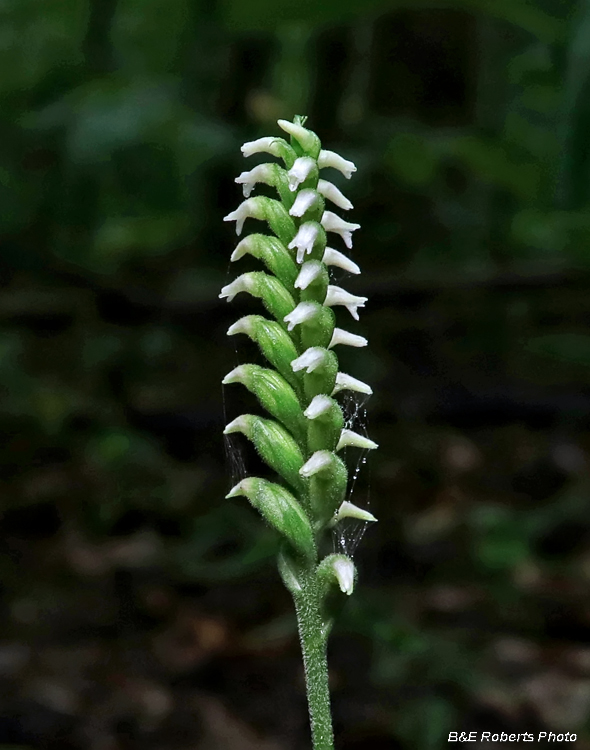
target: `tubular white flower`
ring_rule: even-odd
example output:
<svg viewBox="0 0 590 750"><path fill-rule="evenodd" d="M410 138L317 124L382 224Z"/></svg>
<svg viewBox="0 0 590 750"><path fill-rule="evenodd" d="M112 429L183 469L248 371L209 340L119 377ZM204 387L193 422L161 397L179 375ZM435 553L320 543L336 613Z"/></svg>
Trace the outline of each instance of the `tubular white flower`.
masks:
<svg viewBox="0 0 590 750"><path fill-rule="evenodd" d="M346 428L342 430L341 435L336 448L336 452L347 446L365 449L375 449L379 447L375 442Z"/></svg>
<svg viewBox="0 0 590 750"><path fill-rule="evenodd" d="M318 310L317 305L312 302L301 302L296 306L294 310L283 318L284 322L288 323L288 330L292 331L295 326L311 319L316 315Z"/></svg>
<svg viewBox="0 0 590 750"><path fill-rule="evenodd" d="M317 190L321 195L343 210L349 210L353 208L353 205L347 197L332 183L322 179L318 180Z"/></svg>
<svg viewBox="0 0 590 750"><path fill-rule="evenodd" d="M301 355L290 363L294 373L305 369L308 374L310 374L324 363L326 354L325 350L319 347L310 347Z"/></svg>
<svg viewBox="0 0 590 750"><path fill-rule="evenodd" d="M289 189L293 192L297 189L300 184L305 181L316 167L316 162L311 158L306 156L297 158L288 173L289 181Z"/></svg>
<svg viewBox="0 0 590 750"><path fill-rule="evenodd" d="M244 316L230 326L227 332L227 336L231 336L239 333L243 333L251 337L254 333L254 330L252 318L254 316Z"/></svg>
<svg viewBox="0 0 590 750"><path fill-rule="evenodd" d="M359 224L347 222L342 219L336 214L330 211L324 211L321 220L321 224L325 230L339 234L342 238L345 244L348 249L352 248L352 232L360 228Z"/></svg>
<svg viewBox="0 0 590 750"><path fill-rule="evenodd" d="M347 179L351 178L353 172L357 171L355 164L351 161L345 159L333 151L327 150L321 150L318 159L318 165L320 168L333 167L342 173Z"/></svg>
<svg viewBox="0 0 590 750"><path fill-rule="evenodd" d="M249 198L241 203L236 210L224 217L223 221L236 221L236 233L238 236L241 234L245 220L250 217L256 218L258 212L256 210L256 204L252 202L256 199Z"/></svg>
<svg viewBox="0 0 590 750"><path fill-rule="evenodd" d="M253 141L244 143L240 148L245 158L257 153L268 153L274 156L280 156L282 147L288 146L287 142L284 139L275 137L263 137Z"/></svg>
<svg viewBox="0 0 590 750"><path fill-rule="evenodd" d="M251 170L242 172L235 180L235 182L242 185L244 198L248 198L253 190L255 184L260 183L269 184L273 184L277 165L266 164L262 164L255 167Z"/></svg>
<svg viewBox="0 0 590 750"><path fill-rule="evenodd" d="M341 372L338 372L336 376L336 383L331 395L335 395L343 390L349 390L366 395L372 395L373 392L371 387L367 384L351 376Z"/></svg>
<svg viewBox="0 0 590 750"><path fill-rule="evenodd" d="M307 262L302 264L300 272L295 282L294 287L302 290L306 289L322 272L321 265L313 261L311 262Z"/></svg>
<svg viewBox="0 0 590 750"><path fill-rule="evenodd" d="M333 334L330 342L328 346L328 350L339 344L355 347L364 347L368 345L368 340L364 337L354 334L339 328L334 328Z"/></svg>
<svg viewBox="0 0 590 750"><path fill-rule="evenodd" d="M333 402L328 396L321 394L314 397L304 413L305 417L311 420L315 419L331 409Z"/></svg>
<svg viewBox="0 0 590 750"><path fill-rule="evenodd" d="M250 432L251 424L251 419L248 419L247 415L241 415L228 424L224 429L223 434L230 434L240 432L246 435Z"/></svg>
<svg viewBox="0 0 590 750"><path fill-rule="evenodd" d="M237 261L245 255L251 252L252 248L253 239L254 235L249 235L240 241L232 253L230 260L233 262Z"/></svg>
<svg viewBox="0 0 590 750"><path fill-rule="evenodd" d="M349 595L353 594L354 584L355 568L354 563L349 558L339 557L332 562L332 567L340 588L341 592Z"/></svg>
<svg viewBox="0 0 590 750"><path fill-rule="evenodd" d="M341 305L346 307L355 320L359 320L357 309L364 306L368 298L356 296L337 286L332 285L328 285L326 298L323 305L330 306Z"/></svg>
<svg viewBox="0 0 590 750"><path fill-rule="evenodd" d="M326 265L330 265L338 267L353 274L360 274L361 272L360 267L346 256L342 253L330 247L326 247L322 260Z"/></svg>
<svg viewBox="0 0 590 750"><path fill-rule="evenodd" d="M255 283L249 274L243 274L235 279L234 281L222 288L221 293L217 296L221 299L227 298L228 302L231 302L238 293L243 292L252 293L255 287Z"/></svg>
<svg viewBox="0 0 590 750"><path fill-rule="evenodd" d="M298 472L304 477L310 477L328 467L333 463L333 454L326 450L321 450L315 452L301 468Z"/></svg>
<svg viewBox="0 0 590 750"><path fill-rule="evenodd" d="M236 383L243 383L245 376L245 366L241 365L235 368L231 371L223 378L222 383L224 385Z"/></svg>
<svg viewBox="0 0 590 750"><path fill-rule="evenodd" d="M340 521L345 518L353 518L359 520L370 522L377 522L378 519L369 512L345 500L341 505L334 517L332 525Z"/></svg>
<svg viewBox="0 0 590 750"><path fill-rule="evenodd" d="M289 243L288 248L291 249L297 249L297 263L302 264L305 254L311 253L319 233L319 229L317 223L313 222L305 222L300 226L294 239Z"/></svg>
<svg viewBox="0 0 590 750"><path fill-rule="evenodd" d="M296 217L302 217L313 205L318 203L320 199L319 198L318 192L310 188L302 190L298 193L293 205L289 211L289 215Z"/></svg>

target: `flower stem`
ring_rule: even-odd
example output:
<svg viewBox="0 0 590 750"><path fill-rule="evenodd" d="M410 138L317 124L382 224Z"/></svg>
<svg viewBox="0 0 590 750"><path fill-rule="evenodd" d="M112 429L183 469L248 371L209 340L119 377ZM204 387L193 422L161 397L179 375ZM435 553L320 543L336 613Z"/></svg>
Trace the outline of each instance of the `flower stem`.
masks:
<svg viewBox="0 0 590 750"><path fill-rule="evenodd" d="M303 591L294 597L304 664L306 687L313 745L313 750L334 750L334 746L328 677L327 654L327 636L320 610L318 584L314 571L299 580Z"/></svg>

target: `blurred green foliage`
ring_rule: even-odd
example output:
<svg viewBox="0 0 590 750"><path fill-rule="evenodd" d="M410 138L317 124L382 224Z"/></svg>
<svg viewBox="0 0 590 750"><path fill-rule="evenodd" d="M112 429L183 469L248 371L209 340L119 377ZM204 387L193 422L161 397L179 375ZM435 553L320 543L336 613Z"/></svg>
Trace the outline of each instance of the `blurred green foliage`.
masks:
<svg viewBox="0 0 590 750"><path fill-rule="evenodd" d="M354 1L186 0L3 0L0 4L0 353L1 481L8 554L0 559L6 639L61 639L64 627L48 602L75 600L68 618L95 617L78 630L101 638L104 626L122 627L99 583L121 568L161 580L171 589L218 590L231 613L236 583L249 588L261 622L236 614L239 627L264 641L295 632L277 588L266 579L278 540L243 505L221 501L242 460L236 443L227 445L229 469L223 465L222 412L234 417L235 394L220 395L220 379L233 366L224 335L231 318L215 298L225 277L233 241L220 219L238 203L239 144L276 130L274 119L304 112L327 145L357 162L358 176L348 191L363 229L354 248L367 273L349 287L371 298L363 324L372 348L342 367L376 386L369 408L383 449L371 481L381 521L359 563L362 583L338 626L351 640L333 658L343 689L361 704L366 684L345 672L351 642L371 655L367 675L380 729L407 747L436 748L469 717L478 701L506 706L497 695L526 689L490 656L498 638L518 638L550 647L587 642L588 622L578 596L588 585L588 539L584 536L590 496L581 462L588 413L590 222L590 1L537 0ZM461 407L465 426L448 405L456 394L494 391ZM587 719L572 715L570 730L588 733ZM550 401L560 387L568 398Z"/></svg>

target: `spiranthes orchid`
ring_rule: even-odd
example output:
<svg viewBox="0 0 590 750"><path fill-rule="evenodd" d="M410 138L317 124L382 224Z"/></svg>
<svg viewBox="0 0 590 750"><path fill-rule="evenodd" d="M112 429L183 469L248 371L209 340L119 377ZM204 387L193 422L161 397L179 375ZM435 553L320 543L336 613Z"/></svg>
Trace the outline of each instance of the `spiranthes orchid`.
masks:
<svg viewBox="0 0 590 750"><path fill-rule="evenodd" d="M270 368L248 364L237 366L223 379L224 384L240 383L253 393L271 418L250 414L240 415L226 426L225 433L241 433L252 442L265 463L277 474L276 482L254 476L241 480L226 497L245 496L282 538L277 565L284 584L293 596L301 641L314 750L334 750L328 683L327 641L332 621L326 601L329 593L352 595L357 575L353 560L345 554L330 554L319 560L320 543L336 523L347 517L369 523L378 520L368 511L345 500L349 473L339 453L346 446L367 451L378 447L372 440L345 427L344 413L335 396L346 390L365 395L373 393L369 385L339 370L335 346L365 347L368 343L364 337L337 327L333 307L344 306L356 321L367 300L330 283L329 266L335 266L355 275L361 270L345 253L327 246L327 233L338 235L347 249L352 247L353 233L360 228L325 207L327 201L338 209L349 211L353 205L335 185L319 176L322 169L333 167L349 179L356 170L354 163L331 151L323 150L317 134L304 127L306 118L296 116L293 122L279 119L278 124L290 139L266 137L242 145L244 157L266 152L284 163L262 164L242 173L235 181L242 186L245 200L223 220L236 222L236 233L240 235L248 218L266 222L272 234L251 234L240 241L230 258L236 262L248 253L260 261L267 270L244 273L222 289L220 296L230 301L240 292L258 297L270 316L246 315L231 326L227 335L244 334L257 343ZM259 182L277 189L278 199L250 195Z"/></svg>

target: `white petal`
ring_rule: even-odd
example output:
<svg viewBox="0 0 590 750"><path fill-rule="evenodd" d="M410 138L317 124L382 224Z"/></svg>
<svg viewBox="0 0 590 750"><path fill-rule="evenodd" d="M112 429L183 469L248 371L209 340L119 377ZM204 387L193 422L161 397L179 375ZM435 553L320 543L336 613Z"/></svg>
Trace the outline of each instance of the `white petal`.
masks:
<svg viewBox="0 0 590 750"><path fill-rule="evenodd" d="M302 290L306 289L322 272L322 265L313 261L303 263L299 274L295 282L294 287Z"/></svg>
<svg viewBox="0 0 590 750"><path fill-rule="evenodd" d="M305 189L299 192L295 200L293 205L289 211L289 215L296 217L302 217L314 204L318 202L318 193L310 187L309 189Z"/></svg>
<svg viewBox="0 0 590 750"><path fill-rule="evenodd" d="M298 473L305 477L310 477L331 465L333 458L333 454L325 450L321 450L315 452L301 468Z"/></svg>
<svg viewBox="0 0 590 750"><path fill-rule="evenodd" d="M336 266L344 270L354 274L361 274L360 267L346 256L340 252L332 248L326 247L322 261L327 265Z"/></svg>
<svg viewBox="0 0 590 750"><path fill-rule="evenodd" d="M222 383L223 384L243 383L245 378L246 373L244 365L240 365L235 368L231 371L223 378Z"/></svg>
<svg viewBox="0 0 590 750"><path fill-rule="evenodd" d="M353 205L333 183L319 178L317 190L320 194L340 208L344 210L349 210L353 208Z"/></svg>
<svg viewBox="0 0 590 750"><path fill-rule="evenodd" d="M243 185L243 193L246 198L248 198L252 191L255 184L261 182L265 184L271 184L274 180L274 171L273 167L277 165L262 164L253 168L252 170L243 172L235 179L235 182Z"/></svg>
<svg viewBox="0 0 590 750"><path fill-rule="evenodd" d="M249 273L237 277L233 282L223 287L220 294L218 295L220 299L227 298L228 302L231 302L238 293L243 292L253 293L252 292L256 284Z"/></svg>
<svg viewBox="0 0 590 750"><path fill-rule="evenodd" d="M329 411L333 403L331 399L325 395L319 394L314 397L304 413L305 417L311 420L316 418Z"/></svg>
<svg viewBox="0 0 590 750"><path fill-rule="evenodd" d="M328 306L341 305L346 307L354 319L358 320L359 318L357 310L358 307L363 307L368 298L356 296L337 286L332 285L328 285L327 293L324 305Z"/></svg>
<svg viewBox="0 0 590 750"><path fill-rule="evenodd" d="M325 150L321 150L318 157L318 165L320 168L329 167L333 167L342 173L347 179L351 178L352 173L356 171L356 167L353 162L345 159L333 151Z"/></svg>
<svg viewBox="0 0 590 750"><path fill-rule="evenodd" d="M338 372L336 376L336 384L332 392L332 396L343 390L349 390L367 395L372 395L373 392L370 386L363 382L351 376L341 372Z"/></svg>
<svg viewBox="0 0 590 750"><path fill-rule="evenodd" d="M332 348L337 345L340 344L356 347L363 347L368 345L368 340L362 336L356 335L339 328L335 328L330 342L328 348Z"/></svg>
<svg viewBox="0 0 590 750"><path fill-rule="evenodd" d="M280 128L292 136L300 143L305 151L307 147L313 140L317 140L317 136L313 132L298 124L280 118L277 122Z"/></svg>
<svg viewBox="0 0 590 750"><path fill-rule="evenodd" d="M323 364L326 354L326 350L318 347L310 347L300 356L291 362L291 366L294 372L296 372L305 369L308 374L311 373Z"/></svg>
<svg viewBox="0 0 590 750"><path fill-rule="evenodd" d="M256 198L251 198L242 202L238 208L223 218L224 221L236 221L236 234L240 235L242 231L245 220L249 217L255 217L260 212L256 210L257 207Z"/></svg>
<svg viewBox="0 0 590 750"><path fill-rule="evenodd" d="M250 430L251 422L251 418L248 417L248 415L241 415L228 424L224 429L223 434L229 434L239 432L243 433L247 435Z"/></svg>
<svg viewBox="0 0 590 750"><path fill-rule="evenodd" d="M347 222L342 219L336 214L330 211L324 211L322 216L321 223L325 230L328 231L334 232L340 235L349 249L352 247L352 232L360 228L359 224Z"/></svg>
<svg viewBox="0 0 590 750"><path fill-rule="evenodd" d="M280 156L280 146L282 139L274 137L263 137L253 141L245 143L241 146L241 150L244 156L247 157L257 153L269 153L274 156Z"/></svg>
<svg viewBox="0 0 590 750"><path fill-rule="evenodd" d="M352 518L369 522L377 522L377 519L369 512L360 508L357 506L347 501L344 501L335 515L334 523L336 523L344 518Z"/></svg>
<svg viewBox="0 0 590 750"><path fill-rule="evenodd" d="M297 248L297 262L302 264L305 254L311 253L319 232L318 224L314 222L306 222L300 226L294 239L288 245L289 249L293 249Z"/></svg>
<svg viewBox="0 0 590 750"><path fill-rule="evenodd" d="M283 318L284 322L288 323L288 330L292 331L296 325L300 324L309 320L317 314L318 309L317 305L312 302L300 302L294 309L294 310Z"/></svg>
<svg viewBox="0 0 590 750"><path fill-rule="evenodd" d="M243 333L251 337L254 333L253 316L244 316L230 326L227 332L228 336L234 335L239 333Z"/></svg>
<svg viewBox="0 0 590 750"><path fill-rule="evenodd" d="M252 250L253 235L249 235L239 242L232 254L230 258L231 262L237 261Z"/></svg>
<svg viewBox="0 0 590 750"><path fill-rule="evenodd" d="M357 447L364 449L375 449L379 447L375 442L359 434L347 429L343 429L337 446L336 452L346 446Z"/></svg>
<svg viewBox="0 0 590 750"><path fill-rule="evenodd" d="M355 566L351 559L339 558L333 561L332 566L341 591L343 593L349 595L353 594L354 584Z"/></svg>
<svg viewBox="0 0 590 750"><path fill-rule="evenodd" d="M307 179L316 166L316 162L310 157L305 156L297 158L288 173L289 179L289 188L292 192L296 190L299 185Z"/></svg>

